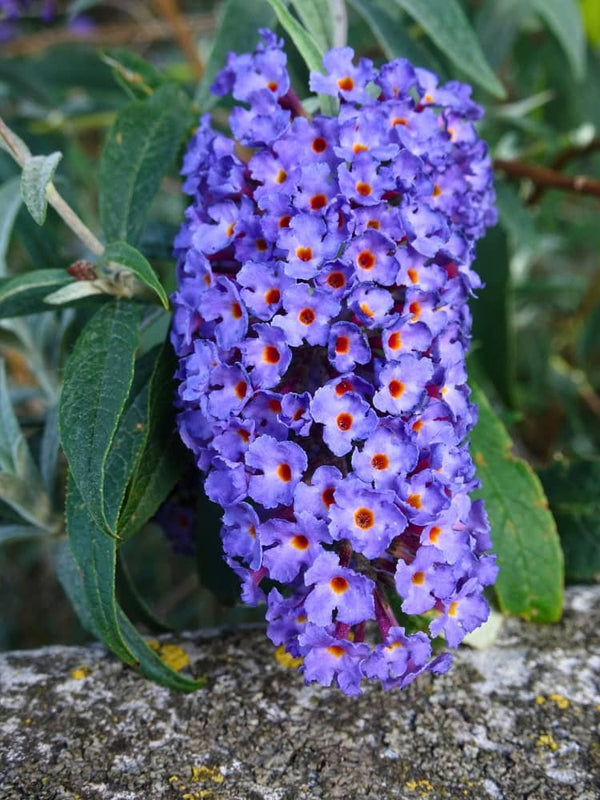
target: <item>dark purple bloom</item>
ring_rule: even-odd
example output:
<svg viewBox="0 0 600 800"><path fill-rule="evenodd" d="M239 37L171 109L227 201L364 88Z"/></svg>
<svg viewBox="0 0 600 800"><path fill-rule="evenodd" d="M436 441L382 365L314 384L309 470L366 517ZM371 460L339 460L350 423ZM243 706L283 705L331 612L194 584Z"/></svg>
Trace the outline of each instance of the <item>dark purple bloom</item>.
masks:
<svg viewBox="0 0 600 800"><path fill-rule="evenodd" d="M241 102L230 112L229 127L241 148L202 117L183 164L184 190L193 197L174 247L178 263L172 338L178 357L178 427L205 478L206 495L224 508L222 535L227 562L240 578L244 603L267 602L268 636L293 656L304 658L304 678L359 694L363 679L379 680L385 688L404 687L424 671L443 672L449 667L449 655L432 656L431 639L442 633L451 647L486 618L488 606L482 594L497 572L483 505L469 496L478 485L465 438L477 417L466 382L465 359L471 334L467 301L482 284L472 267L476 240L496 218L490 157L472 125L481 112L462 83L439 85L436 76L399 59L376 70L368 59L355 64L350 47L331 51L324 58L325 74L311 75L311 89L339 99L339 115L306 117L290 85L281 40L264 30L254 54L230 55L213 88ZM412 621L418 632L406 634L387 600L394 588L403 614L432 616Z"/></svg>

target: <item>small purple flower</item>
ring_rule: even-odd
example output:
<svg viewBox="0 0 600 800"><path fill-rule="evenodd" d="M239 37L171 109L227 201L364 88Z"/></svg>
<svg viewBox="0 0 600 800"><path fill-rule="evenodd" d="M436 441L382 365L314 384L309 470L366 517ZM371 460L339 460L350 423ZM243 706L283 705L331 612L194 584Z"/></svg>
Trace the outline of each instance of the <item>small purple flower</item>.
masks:
<svg viewBox="0 0 600 800"><path fill-rule="evenodd" d="M303 512L297 512L295 522L276 518L267 521L259 528L259 536L263 550L263 563L268 568L271 579L284 583L289 583L298 576L301 569L309 567L322 550L321 544L331 540L325 523Z"/></svg>
<svg viewBox="0 0 600 800"><path fill-rule="evenodd" d="M304 605L309 622L325 627L331 623L335 612L337 621L351 625L361 622L372 617L374 609L373 600L374 582L368 578L340 565L338 557L335 553L323 551L315 560L304 576L306 586L312 588L305 601Z"/></svg>
<svg viewBox="0 0 600 800"><path fill-rule="evenodd" d="M284 334L281 330L266 324L259 323L252 327L257 334L255 338L247 338L242 345L242 361L246 368L251 368L250 378L254 386L258 388L271 388L277 384L289 366L292 356Z"/></svg>
<svg viewBox="0 0 600 800"><path fill-rule="evenodd" d="M476 579L472 578L466 582L458 592L445 599L442 615L431 622L430 629L432 635L437 637L442 631L450 647L458 646L466 634L478 627L486 621L490 612L489 606L481 593L481 587Z"/></svg>
<svg viewBox="0 0 600 800"><path fill-rule="evenodd" d="M353 643L346 639L339 639L332 636L325 630L316 625L308 625L303 633L299 635L300 652L305 653L303 671L306 682L316 681L325 686L330 686L334 680L344 693L351 696L361 693L360 684L363 677L361 666L363 661L369 653L370 647L364 643Z"/></svg>
<svg viewBox="0 0 600 800"><path fill-rule="evenodd" d="M408 439L398 434L391 428L380 426L367 438L362 449L355 448L352 457L352 465L359 478L366 483L374 485L376 489L393 489L399 481L403 481L409 472L416 467L419 452L416 446Z"/></svg>
<svg viewBox="0 0 600 800"><path fill-rule="evenodd" d="M406 526L406 518L394 503L395 497L392 491L373 490L355 478L349 477L338 485L335 492L335 503L330 510L330 530L334 540L348 539L354 549L370 559L378 558L383 555L393 539L402 533Z"/></svg>
<svg viewBox="0 0 600 800"><path fill-rule="evenodd" d="M424 400L426 393L426 386L433 373L433 368L431 362L428 358L419 358L411 354L403 354L383 367L379 375L379 388L375 394L373 401L374 405L381 411L394 415L412 413Z"/></svg>
<svg viewBox="0 0 600 800"><path fill-rule="evenodd" d="M296 444L292 442L280 442L272 436L262 435L249 445L245 458L246 466L257 471L249 478L248 493L251 498L266 508L273 508L280 504L287 505L292 501L295 487L300 480L307 467L307 460L306 453Z"/></svg>
<svg viewBox="0 0 600 800"><path fill-rule="evenodd" d="M354 52L350 47L333 49L324 55L323 62L324 66L329 74L311 73L310 84L310 89L315 92L337 96L349 102L368 102L370 97L365 90L368 83L375 78L372 61L362 58L356 67L353 62Z"/></svg>
<svg viewBox="0 0 600 800"><path fill-rule="evenodd" d="M451 569L444 565L442 553L437 551L434 547L420 548L412 564L406 564L401 558L398 562L395 577L395 585L400 596L404 598L402 609L408 614L421 614L433 608L437 600L447 598L455 588L455 582Z"/></svg>
<svg viewBox="0 0 600 800"><path fill-rule="evenodd" d="M319 289L310 290L309 286L304 283L299 283L284 291L283 298L283 306L286 312L285 316L278 315L273 319L272 324L281 328L285 333L288 342L294 347L300 346L304 340L310 345L324 345L327 341L331 321L337 314L339 310L339 303L334 297Z"/></svg>
<svg viewBox="0 0 600 800"><path fill-rule="evenodd" d="M367 364L371 359L371 352L367 338L364 333L357 325L347 322L338 322L332 325L329 334L328 353L330 361L339 372L346 372L352 370L356 364Z"/></svg>
<svg viewBox="0 0 600 800"><path fill-rule="evenodd" d="M340 395L334 386L329 385L317 390L311 403L310 410L314 420L323 424L323 439L331 451L338 457L350 452L354 441L366 438L378 423L375 413L365 401L351 390Z"/></svg>

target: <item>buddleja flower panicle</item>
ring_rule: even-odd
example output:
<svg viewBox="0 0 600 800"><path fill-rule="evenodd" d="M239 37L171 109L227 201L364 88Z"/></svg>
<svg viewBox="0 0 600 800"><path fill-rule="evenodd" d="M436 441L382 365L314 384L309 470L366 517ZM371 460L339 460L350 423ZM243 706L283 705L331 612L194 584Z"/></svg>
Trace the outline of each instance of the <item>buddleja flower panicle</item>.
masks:
<svg viewBox="0 0 600 800"><path fill-rule="evenodd" d="M380 680L386 688L405 685L425 670L442 672L450 666L447 653L432 659L431 639L442 634L453 648L487 617L489 609L481 591L496 578L483 503L469 499L477 484L465 437L477 418L466 381L465 358L471 334L467 299L482 285L472 266L475 240L496 220L490 158L472 123L482 115L467 86L454 82L439 86L435 75L399 59L376 70L367 58L355 65L351 48L332 50L324 58L326 74L311 74L311 89L340 99L339 116L307 118L291 89L281 40L264 30L255 53L231 56L212 89L240 101L229 117L234 140L212 129L208 115L202 117L183 164L184 188L193 198L175 245L179 268L172 338L179 360L179 430L206 476L206 495L224 508L222 535L226 560L240 577L244 602L267 602L268 636L294 656L303 656L305 677L356 695L364 679ZM390 603L409 615L429 615L429 629L410 633L399 623ZM380 631L375 642L365 641L370 630Z"/></svg>

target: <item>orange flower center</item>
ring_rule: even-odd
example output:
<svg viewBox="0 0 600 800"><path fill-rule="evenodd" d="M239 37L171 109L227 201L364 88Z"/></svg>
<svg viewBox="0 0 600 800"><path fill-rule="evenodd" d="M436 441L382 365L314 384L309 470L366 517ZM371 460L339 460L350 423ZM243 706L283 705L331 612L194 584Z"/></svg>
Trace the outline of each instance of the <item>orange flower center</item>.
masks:
<svg viewBox="0 0 600 800"><path fill-rule="evenodd" d="M405 390L404 384L398 380L394 379L388 384L389 391L391 395L395 400L401 397Z"/></svg>
<svg viewBox="0 0 600 800"><path fill-rule="evenodd" d="M316 317L315 313L312 309L307 307L301 310L298 315L298 320L303 324L307 326L312 324Z"/></svg>
<svg viewBox="0 0 600 800"><path fill-rule="evenodd" d="M351 76L346 76L341 78L336 82L340 90L345 91L352 91L354 87L354 81Z"/></svg>
<svg viewBox="0 0 600 800"><path fill-rule="evenodd" d="M371 464L373 468L379 470L383 470L388 469L389 465L389 457L384 453L378 453L373 456L371 460Z"/></svg>
<svg viewBox="0 0 600 800"><path fill-rule="evenodd" d="M375 519L374 513L369 508L362 507L357 509L354 515L354 519L355 525L363 530L368 530L374 525Z"/></svg>
<svg viewBox="0 0 600 800"><path fill-rule="evenodd" d="M364 270L368 270L372 269L376 262L376 258L370 250L363 250L358 254L357 261L358 266Z"/></svg>
<svg viewBox="0 0 600 800"><path fill-rule="evenodd" d="M345 592L349 588L349 584L347 580L340 576L336 576L330 580L330 586L333 591L337 594L341 594Z"/></svg>
<svg viewBox="0 0 600 800"><path fill-rule="evenodd" d="M344 354L348 353L350 344L348 336L338 336L336 340L335 347L335 352L338 354Z"/></svg>
<svg viewBox="0 0 600 800"><path fill-rule="evenodd" d="M263 353L263 362L271 364L276 364L281 360L281 356L278 350L275 346L265 346Z"/></svg>
<svg viewBox="0 0 600 800"><path fill-rule="evenodd" d="M353 423L353 419L352 415L346 412L341 412L336 418L336 423L338 427L341 431L345 432L351 429Z"/></svg>
<svg viewBox="0 0 600 800"><path fill-rule="evenodd" d="M286 483L290 481L292 477L292 472L290 467L287 463L283 463L278 466L277 471L277 475L282 481Z"/></svg>
<svg viewBox="0 0 600 800"><path fill-rule="evenodd" d="M298 259L304 262L310 261L313 257L313 252L311 247L298 247L295 252Z"/></svg>
<svg viewBox="0 0 600 800"><path fill-rule="evenodd" d="M264 298L266 304L270 305L278 303L280 299L280 291L275 288L271 288L265 293Z"/></svg>

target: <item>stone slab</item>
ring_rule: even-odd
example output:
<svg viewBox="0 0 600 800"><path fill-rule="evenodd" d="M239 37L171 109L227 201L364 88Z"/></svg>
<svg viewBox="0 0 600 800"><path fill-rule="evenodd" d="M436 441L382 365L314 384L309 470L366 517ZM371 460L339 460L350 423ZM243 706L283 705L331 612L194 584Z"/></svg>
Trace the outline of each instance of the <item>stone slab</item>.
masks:
<svg viewBox="0 0 600 800"><path fill-rule="evenodd" d="M193 674L206 676L206 687L193 695L181 695L145 681L99 647L55 647L0 655L0 797L4 800L140 800L220 798L227 800L288 800L346 798L453 800L595 800L600 797L600 586L569 589L563 622L552 627L507 620L494 647L481 651L461 647L449 674L421 679L402 692L385 692L375 685L358 698L346 698L339 691L304 685L299 674L279 664L262 630L222 633L218 636L188 636L177 640L190 656Z"/></svg>

